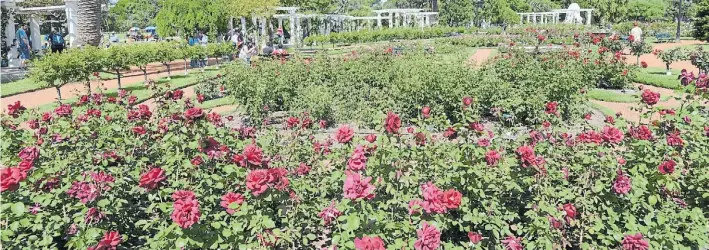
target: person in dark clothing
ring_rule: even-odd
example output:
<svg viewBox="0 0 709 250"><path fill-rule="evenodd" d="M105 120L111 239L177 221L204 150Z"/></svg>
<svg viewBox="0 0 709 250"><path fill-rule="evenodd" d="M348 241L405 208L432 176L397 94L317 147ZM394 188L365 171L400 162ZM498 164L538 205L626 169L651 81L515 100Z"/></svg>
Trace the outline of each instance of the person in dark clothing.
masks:
<svg viewBox="0 0 709 250"><path fill-rule="evenodd" d="M50 45L52 53L60 53L64 50L65 46L65 42L64 37L61 32L59 32L53 29L49 35L48 37L48 41Z"/></svg>
<svg viewBox="0 0 709 250"><path fill-rule="evenodd" d="M272 54L274 50L273 46L271 42L268 42L266 46L263 48L262 53L264 55L270 55Z"/></svg>

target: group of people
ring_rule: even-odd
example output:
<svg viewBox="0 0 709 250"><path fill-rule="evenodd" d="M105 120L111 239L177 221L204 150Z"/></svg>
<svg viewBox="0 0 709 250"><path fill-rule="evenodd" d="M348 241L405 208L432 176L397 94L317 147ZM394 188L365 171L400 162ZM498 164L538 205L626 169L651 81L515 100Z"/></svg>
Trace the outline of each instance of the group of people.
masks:
<svg viewBox="0 0 709 250"><path fill-rule="evenodd" d="M191 46L197 46L195 45L206 47L208 43L208 36L203 32L199 32L188 38L188 44ZM199 67L201 68L206 66L207 62L207 58L203 58L205 59L191 59L190 66L193 68Z"/></svg>
<svg viewBox="0 0 709 250"><path fill-rule="evenodd" d="M31 46L30 39L27 32L28 25L23 23L15 33L15 38L13 41L12 47L16 46L17 50L17 56L20 60L20 67L25 69L27 60L31 58ZM53 28L52 28L51 32L45 37L46 42L43 49L51 49L51 53L61 53L64 49L66 45L65 43L64 36L62 33Z"/></svg>

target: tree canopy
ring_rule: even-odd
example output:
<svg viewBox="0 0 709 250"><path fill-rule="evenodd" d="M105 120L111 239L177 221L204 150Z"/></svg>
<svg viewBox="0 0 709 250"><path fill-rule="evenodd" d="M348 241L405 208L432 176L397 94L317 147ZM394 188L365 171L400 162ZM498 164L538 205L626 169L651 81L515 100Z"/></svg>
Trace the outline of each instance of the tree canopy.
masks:
<svg viewBox="0 0 709 250"><path fill-rule="evenodd" d="M154 19L160 9L162 1L158 0L121 0L116 3L116 5L109 10L109 17L114 23L114 28L119 31L125 31L133 27L138 27L143 28L154 24Z"/></svg>
<svg viewBox="0 0 709 250"><path fill-rule="evenodd" d="M694 20L694 27L695 27L693 36L698 39L705 41L709 41L709 0L701 0L697 2L697 11L696 16Z"/></svg>

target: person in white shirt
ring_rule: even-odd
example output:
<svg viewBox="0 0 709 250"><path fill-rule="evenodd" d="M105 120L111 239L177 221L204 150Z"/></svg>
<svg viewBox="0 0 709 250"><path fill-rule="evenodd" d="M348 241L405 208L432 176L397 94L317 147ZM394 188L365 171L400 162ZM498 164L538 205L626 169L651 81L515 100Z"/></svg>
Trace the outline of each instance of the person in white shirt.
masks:
<svg viewBox="0 0 709 250"><path fill-rule="evenodd" d="M200 38L199 42L202 47L207 47L208 41L208 37L204 32L200 32ZM206 67L207 65L208 60L208 56L207 55L200 63L200 67ZM203 69L202 70L203 72Z"/></svg>
<svg viewBox="0 0 709 250"><path fill-rule="evenodd" d="M642 36L643 32L641 28L639 27L637 21L636 23L635 21L634 26L630 31L630 35L633 36L634 40L634 42L642 42L643 37Z"/></svg>

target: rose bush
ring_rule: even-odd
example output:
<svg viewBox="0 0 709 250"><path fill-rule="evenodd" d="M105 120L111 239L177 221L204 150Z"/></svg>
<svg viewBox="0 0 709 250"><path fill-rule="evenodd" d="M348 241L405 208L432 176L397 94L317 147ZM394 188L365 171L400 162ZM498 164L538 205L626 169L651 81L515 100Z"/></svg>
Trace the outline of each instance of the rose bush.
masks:
<svg viewBox="0 0 709 250"><path fill-rule="evenodd" d="M108 103L101 94L92 95L87 101L67 104L52 112L40 113L11 103L12 115L3 116L0 137L3 141L1 183L2 244L8 248L60 248L81 249L132 248L247 249L306 249L336 246L340 249L437 249L492 248L525 249L545 248L619 249L705 248L708 243L709 171L706 92L688 93L679 111L650 119L655 110L646 109L646 125L617 118L614 123L600 130L587 124L577 133L558 118L570 107L565 99L553 104L539 103L533 121L550 121L546 126L531 121L531 131L510 138L513 129L482 126L474 112L461 112L457 123L447 119L444 110L431 105L428 118L413 116L402 120L394 109L381 109L377 137L344 134L342 143L335 141L338 132L316 136L326 132L316 126L295 126L279 132L280 126L225 128L220 116L192 106L194 101L158 93L157 108L128 105L129 95ZM483 98L478 94L454 103L471 110ZM141 127L146 131L135 134L135 127Z"/></svg>

